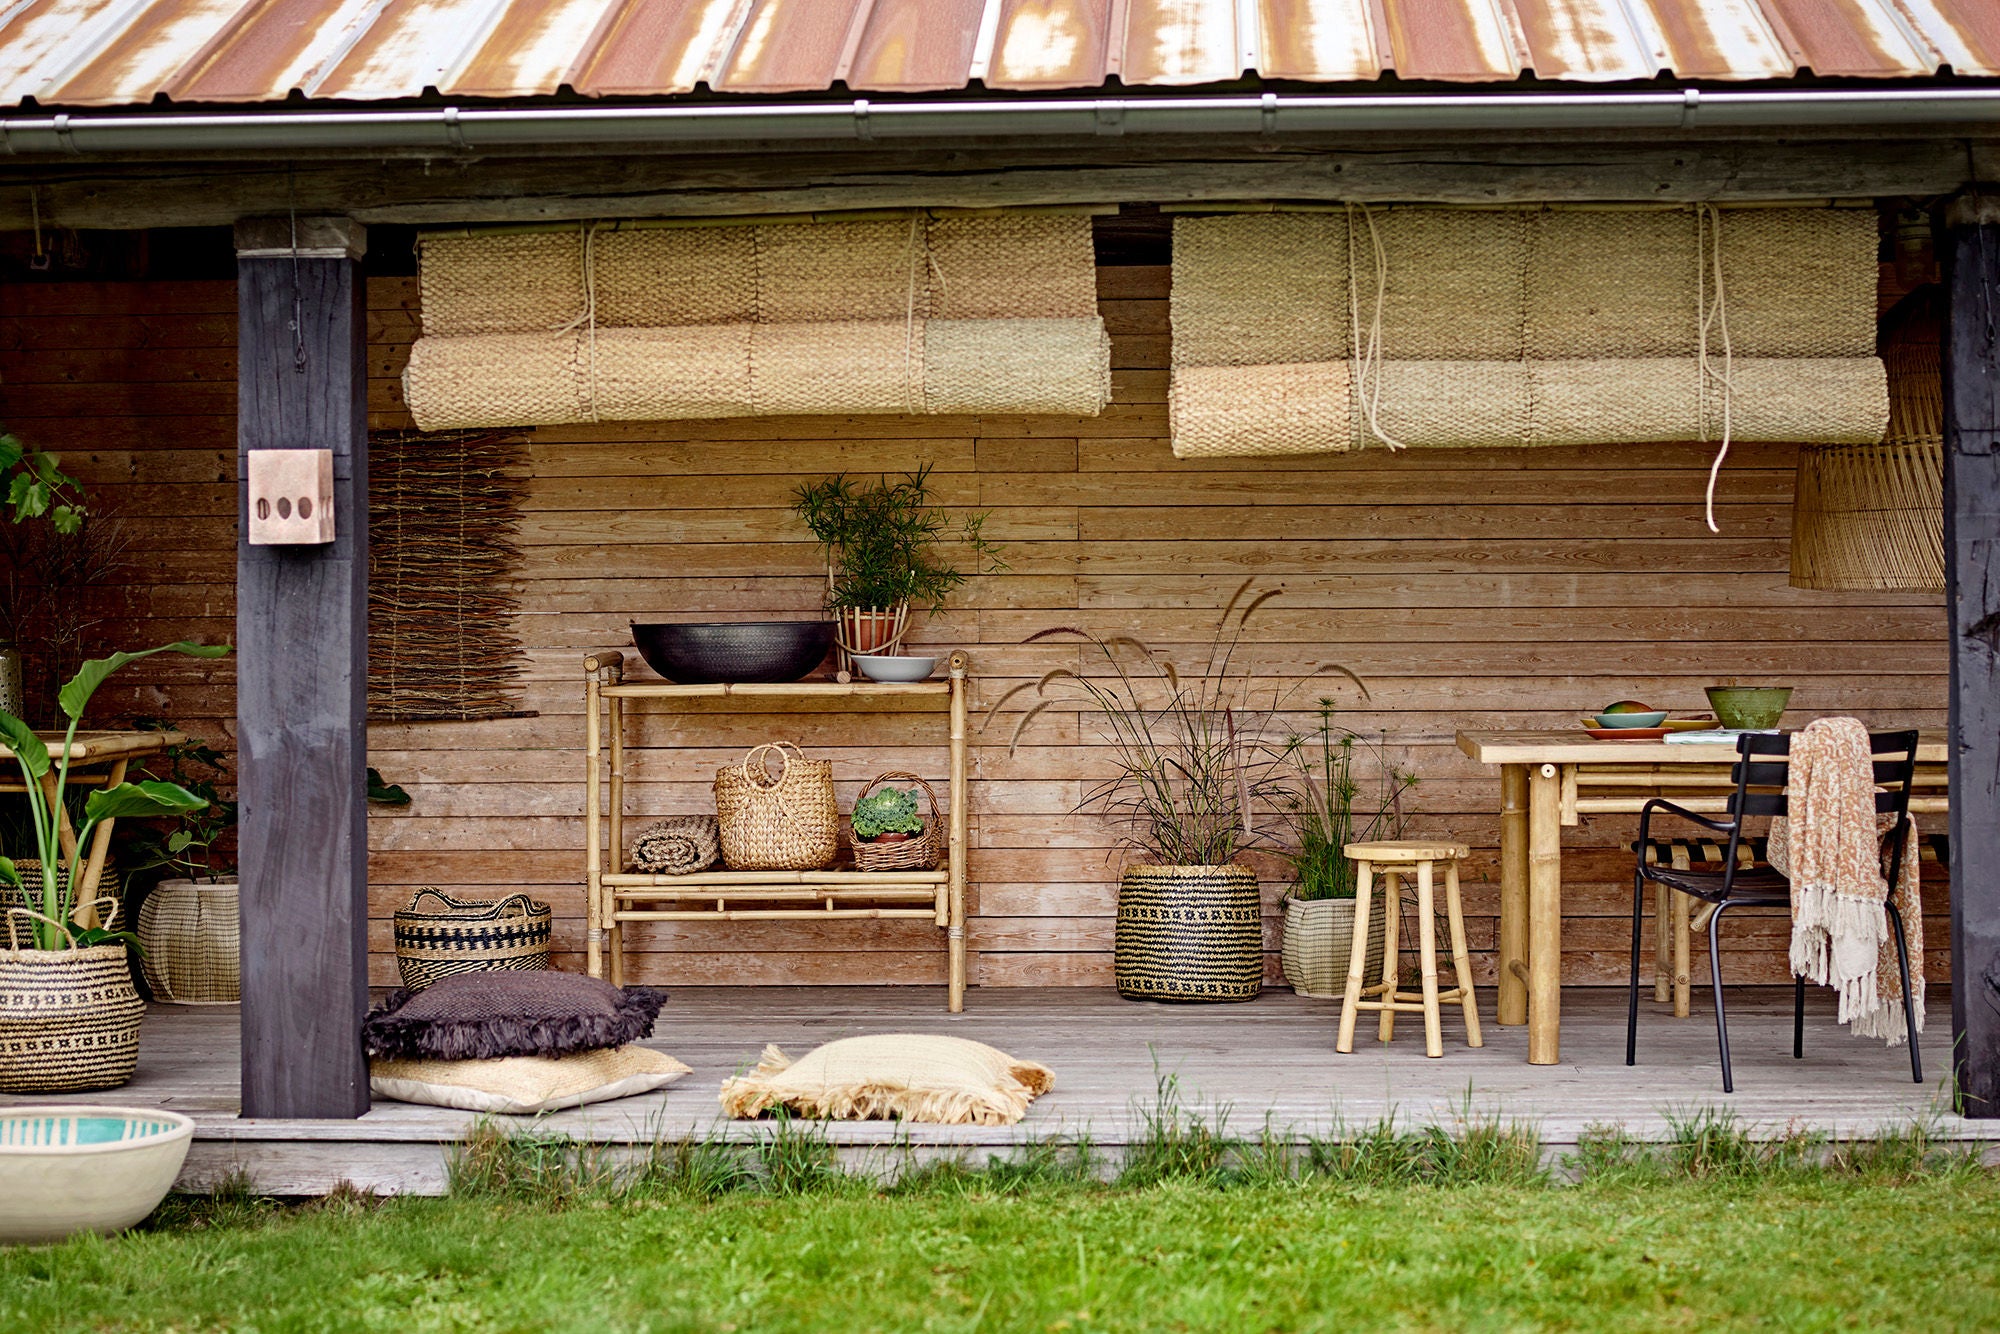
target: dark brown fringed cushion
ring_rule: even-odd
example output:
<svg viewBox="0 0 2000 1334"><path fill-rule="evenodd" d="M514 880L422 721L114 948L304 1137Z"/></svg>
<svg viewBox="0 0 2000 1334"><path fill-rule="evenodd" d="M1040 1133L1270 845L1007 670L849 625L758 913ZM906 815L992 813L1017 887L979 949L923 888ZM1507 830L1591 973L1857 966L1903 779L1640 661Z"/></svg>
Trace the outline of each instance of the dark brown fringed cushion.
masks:
<svg viewBox="0 0 2000 1334"><path fill-rule="evenodd" d="M363 1038L368 1056L409 1060L479 1060L518 1056L557 1056L619 1046L648 1036L667 995L645 987L616 988L601 980L576 974L495 970L450 976L421 991L396 990L364 1021Z"/></svg>

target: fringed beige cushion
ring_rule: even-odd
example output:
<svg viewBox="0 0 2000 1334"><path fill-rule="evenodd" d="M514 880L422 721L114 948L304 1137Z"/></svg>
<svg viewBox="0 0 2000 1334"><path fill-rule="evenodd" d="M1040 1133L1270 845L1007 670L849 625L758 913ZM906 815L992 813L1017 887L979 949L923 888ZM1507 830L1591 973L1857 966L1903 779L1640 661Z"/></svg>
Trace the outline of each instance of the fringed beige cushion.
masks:
<svg viewBox="0 0 2000 1334"><path fill-rule="evenodd" d="M370 1063L370 1087L376 1097L480 1112L530 1115L655 1091L689 1074L689 1068L669 1055L634 1044L558 1057L525 1056L463 1061L376 1059Z"/></svg>
<svg viewBox="0 0 2000 1334"><path fill-rule="evenodd" d="M1009 1125L1020 1121L1029 1103L1053 1085L1053 1073L1040 1064L1017 1060L989 1046L958 1037L896 1034L842 1039L819 1047L795 1063L775 1046L766 1046L760 1063L752 1073L723 1081L720 1100L725 1113L734 1118L753 1118L780 1107L804 1117L856 1120L892 1119L941 1124Z"/></svg>

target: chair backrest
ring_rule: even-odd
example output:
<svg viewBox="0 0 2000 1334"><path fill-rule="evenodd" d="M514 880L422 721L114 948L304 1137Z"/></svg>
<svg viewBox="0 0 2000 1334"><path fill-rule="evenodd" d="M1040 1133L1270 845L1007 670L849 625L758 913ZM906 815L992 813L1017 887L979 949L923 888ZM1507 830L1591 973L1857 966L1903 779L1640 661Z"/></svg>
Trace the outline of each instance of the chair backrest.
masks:
<svg viewBox="0 0 2000 1334"><path fill-rule="evenodd" d="M1729 864L1733 867L1745 817L1787 815L1788 809L1787 789L1793 733L1745 733L1737 739L1739 758L1732 767L1733 790L1727 808L1734 826L1730 837ZM1869 734L1875 785L1875 811L1895 816L1884 842L1892 888L1910 826L1908 807L1916 769L1918 732L1911 729Z"/></svg>

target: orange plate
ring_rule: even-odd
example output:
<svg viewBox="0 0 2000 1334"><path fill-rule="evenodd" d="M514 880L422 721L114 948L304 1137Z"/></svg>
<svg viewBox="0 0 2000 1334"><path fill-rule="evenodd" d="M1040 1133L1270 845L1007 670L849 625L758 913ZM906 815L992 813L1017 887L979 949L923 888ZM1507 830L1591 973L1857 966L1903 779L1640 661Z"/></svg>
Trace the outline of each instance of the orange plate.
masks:
<svg viewBox="0 0 2000 1334"><path fill-rule="evenodd" d="M1659 740L1665 737L1670 729L1665 727L1612 729L1588 727L1584 729L1592 738L1599 740L1625 740L1629 741L1652 740Z"/></svg>

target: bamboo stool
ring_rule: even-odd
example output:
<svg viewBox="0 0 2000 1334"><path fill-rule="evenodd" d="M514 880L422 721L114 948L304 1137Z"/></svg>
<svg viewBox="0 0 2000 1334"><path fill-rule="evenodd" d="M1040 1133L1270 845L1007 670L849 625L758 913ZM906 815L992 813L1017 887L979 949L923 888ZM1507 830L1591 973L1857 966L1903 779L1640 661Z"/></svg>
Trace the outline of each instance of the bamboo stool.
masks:
<svg viewBox="0 0 2000 1334"><path fill-rule="evenodd" d="M1469 1048L1483 1046L1469 964L1456 863L1470 854L1467 846L1447 841L1406 840L1355 843L1344 846L1344 855L1358 864L1353 940L1336 1050L1351 1054L1359 1010L1380 1011L1379 1041L1392 1041L1397 1011L1418 1012L1424 1016L1427 1057L1443 1057L1440 1004L1450 1000L1462 1004ZM1421 991L1400 990L1398 935L1401 901L1400 868L1415 866L1420 940ZM1364 986L1364 967L1374 874L1382 866L1385 949L1382 982ZM1445 863L1445 906L1457 986L1441 992L1438 983L1433 867L1438 860Z"/></svg>

